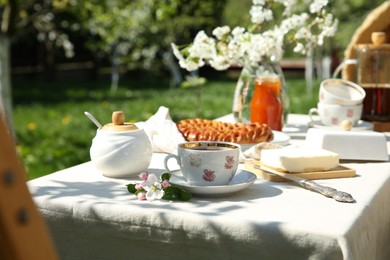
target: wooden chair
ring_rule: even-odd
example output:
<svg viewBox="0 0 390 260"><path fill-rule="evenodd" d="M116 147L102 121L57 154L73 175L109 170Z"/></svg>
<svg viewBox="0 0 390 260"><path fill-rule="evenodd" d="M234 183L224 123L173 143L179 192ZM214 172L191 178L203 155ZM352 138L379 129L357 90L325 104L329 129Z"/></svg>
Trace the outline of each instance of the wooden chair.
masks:
<svg viewBox="0 0 390 260"><path fill-rule="evenodd" d="M371 44L371 32L385 32L388 37L390 37L390 1L387 1L382 4L370 12L358 29L355 32L351 40L344 53L344 60L355 58L355 46L358 44ZM351 81L355 81L355 65L347 65L342 71L342 76L343 78Z"/></svg>
<svg viewBox="0 0 390 260"><path fill-rule="evenodd" d="M46 226L35 206L26 184L25 172L16 152L12 137L7 129L5 121L0 110L0 259L58 259L58 256Z"/></svg>

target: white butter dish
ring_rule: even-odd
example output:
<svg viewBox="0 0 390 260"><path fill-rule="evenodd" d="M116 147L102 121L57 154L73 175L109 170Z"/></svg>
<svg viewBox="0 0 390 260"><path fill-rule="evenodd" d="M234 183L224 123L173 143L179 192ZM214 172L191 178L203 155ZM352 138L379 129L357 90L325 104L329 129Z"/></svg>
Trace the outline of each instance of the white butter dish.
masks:
<svg viewBox="0 0 390 260"><path fill-rule="evenodd" d="M305 141L305 146L308 147L325 149L339 154L339 158L342 160L356 160L379 161L388 161L389 158L386 141L386 137L384 134L372 131L344 131L336 130L316 129L312 128L308 130Z"/></svg>

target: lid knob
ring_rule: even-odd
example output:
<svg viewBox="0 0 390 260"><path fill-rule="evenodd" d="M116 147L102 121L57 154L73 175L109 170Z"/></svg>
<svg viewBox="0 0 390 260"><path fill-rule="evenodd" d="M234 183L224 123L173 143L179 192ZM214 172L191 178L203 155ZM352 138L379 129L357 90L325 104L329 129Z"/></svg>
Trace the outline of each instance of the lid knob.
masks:
<svg viewBox="0 0 390 260"><path fill-rule="evenodd" d="M380 45L386 42L386 34L383 32L373 32L371 35L371 39L374 45Z"/></svg>
<svg viewBox="0 0 390 260"><path fill-rule="evenodd" d="M102 129L105 130L116 132L121 132L138 130L138 127L134 124L125 122L125 116L123 111L114 111L112 114L112 123L107 123L109 124L104 125Z"/></svg>
<svg viewBox="0 0 390 260"><path fill-rule="evenodd" d="M125 116L123 112L124 111L114 111L112 114L112 123L115 125L123 125L125 121Z"/></svg>

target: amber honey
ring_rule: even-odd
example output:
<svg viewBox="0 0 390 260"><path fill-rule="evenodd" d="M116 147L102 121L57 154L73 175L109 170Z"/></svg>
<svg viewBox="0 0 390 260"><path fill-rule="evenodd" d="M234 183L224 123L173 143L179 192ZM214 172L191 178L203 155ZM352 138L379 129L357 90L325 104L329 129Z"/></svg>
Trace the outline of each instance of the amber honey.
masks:
<svg viewBox="0 0 390 260"><path fill-rule="evenodd" d="M255 79L255 84L253 96L250 104L251 116L251 122L265 123L273 130L281 131L283 124L283 105L281 97L281 82L279 77L263 77Z"/></svg>

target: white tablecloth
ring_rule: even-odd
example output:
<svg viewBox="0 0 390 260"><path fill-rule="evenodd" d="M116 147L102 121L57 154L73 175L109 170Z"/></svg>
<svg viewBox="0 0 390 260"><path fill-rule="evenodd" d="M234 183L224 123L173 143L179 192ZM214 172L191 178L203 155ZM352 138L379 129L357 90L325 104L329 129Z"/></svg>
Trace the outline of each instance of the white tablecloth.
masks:
<svg viewBox="0 0 390 260"><path fill-rule="evenodd" d="M291 183L279 182L271 182L259 179L250 187L230 196L218 198L193 198L190 202L146 201L138 201L134 195L127 192L126 185L131 181L124 179L105 178L88 162L27 182L38 207L47 221L62 259L163 259L337 259L390 259L390 163L352 163L347 165L357 170L357 176L353 178L318 180L318 183L351 193L357 202L352 204L345 204L304 189ZM292 115L285 130L293 137L292 142L298 143L303 141L307 117ZM154 154L149 173L163 173L162 162L166 154Z"/></svg>

